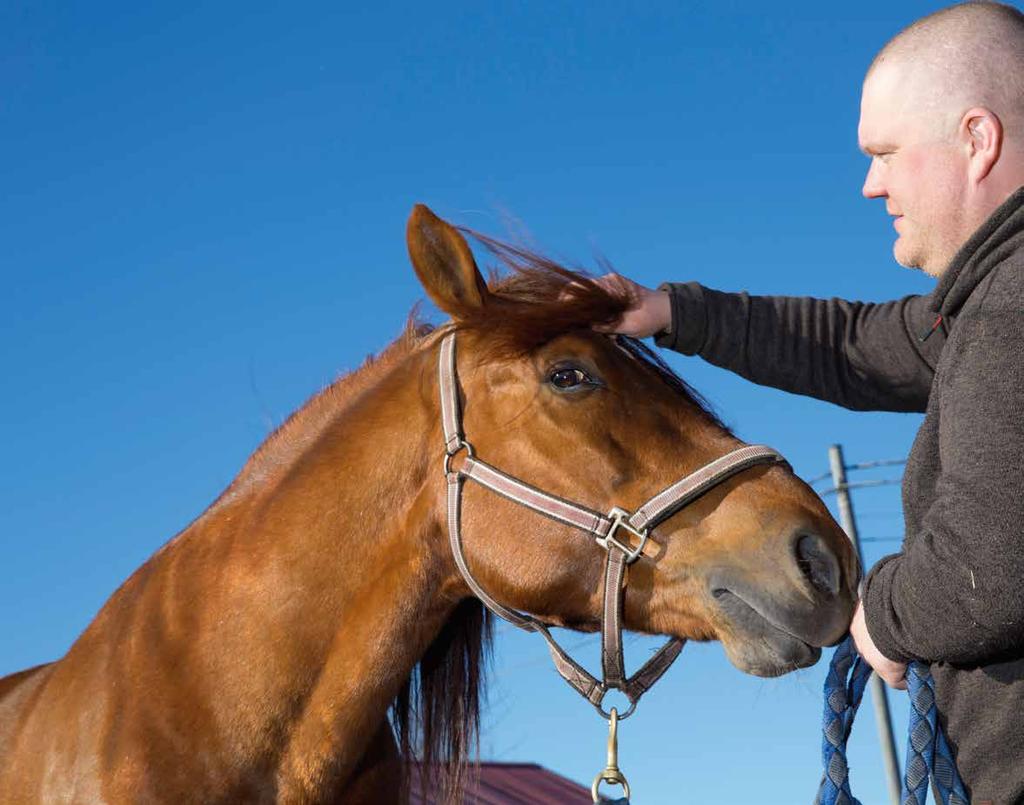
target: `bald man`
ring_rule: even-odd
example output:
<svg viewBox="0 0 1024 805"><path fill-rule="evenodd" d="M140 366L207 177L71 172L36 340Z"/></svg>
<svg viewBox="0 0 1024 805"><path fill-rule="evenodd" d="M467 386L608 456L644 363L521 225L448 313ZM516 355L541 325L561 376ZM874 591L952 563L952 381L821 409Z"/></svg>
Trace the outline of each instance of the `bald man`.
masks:
<svg viewBox="0 0 1024 805"><path fill-rule="evenodd" d="M880 304L720 293L690 282L647 289L615 274L602 280L631 292L635 303L613 330L639 337L655 335L659 345L702 357L758 383L823 399L853 409L926 413L907 463L904 481L906 535L900 552L882 559L869 573L850 631L864 657L891 686L903 688L906 664L917 659L932 664L940 713L973 802L1024 803L1024 175L1024 14L993 2L953 6L919 20L888 43L872 63L863 86L859 141L871 161L862 193L868 198L883 200L898 235L893 251L898 262L938 278L934 292Z"/></svg>

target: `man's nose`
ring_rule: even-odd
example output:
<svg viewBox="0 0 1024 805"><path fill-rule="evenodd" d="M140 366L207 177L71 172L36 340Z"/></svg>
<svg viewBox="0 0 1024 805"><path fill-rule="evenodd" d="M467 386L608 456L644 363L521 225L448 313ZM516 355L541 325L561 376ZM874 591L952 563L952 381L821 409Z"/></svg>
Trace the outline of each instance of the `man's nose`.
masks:
<svg viewBox="0 0 1024 805"><path fill-rule="evenodd" d="M864 197L869 199L874 198L885 197L887 194L880 176L880 170L878 166L877 160L872 160L865 179L862 189L862 193Z"/></svg>

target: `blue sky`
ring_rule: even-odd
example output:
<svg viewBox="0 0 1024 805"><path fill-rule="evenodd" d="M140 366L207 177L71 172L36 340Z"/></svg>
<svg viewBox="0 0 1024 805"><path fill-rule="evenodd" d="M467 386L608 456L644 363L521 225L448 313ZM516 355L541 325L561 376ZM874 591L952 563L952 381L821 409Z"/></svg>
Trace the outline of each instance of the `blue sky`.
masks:
<svg viewBox="0 0 1024 805"><path fill-rule="evenodd" d="M405 256L404 223L419 200L450 220L498 235L522 234L558 258L585 265L598 252L641 283L695 279L722 289L876 299L929 290L932 282L893 263L891 226L881 205L858 195L867 163L855 145L860 80L874 52L900 28L938 4L866 0L860 3L372 3L171 5L11 3L0 6L0 356L4 369L0 432L5 454L0 485L0 674L60 656L123 578L215 498L266 434L317 389L388 343L422 294ZM757 680L732 669L717 645L692 646L621 731L621 760L639 802L810 802L817 782L820 691L825 664L778 680ZM586 784L604 763L604 724L554 675L541 640L500 630L482 748L488 759L536 761ZM673 356L672 365L711 399L743 438L777 446L805 478L826 471L828 444L842 441L851 461L905 456L920 420L914 415L856 414L746 383L699 361ZM902 528L897 489L885 486L857 497L869 562L895 548ZM886 799L868 708L854 731L854 789L866 804ZM594 657L594 641L569 634L566 641ZM629 663L638 664L649 644L637 639Z"/></svg>

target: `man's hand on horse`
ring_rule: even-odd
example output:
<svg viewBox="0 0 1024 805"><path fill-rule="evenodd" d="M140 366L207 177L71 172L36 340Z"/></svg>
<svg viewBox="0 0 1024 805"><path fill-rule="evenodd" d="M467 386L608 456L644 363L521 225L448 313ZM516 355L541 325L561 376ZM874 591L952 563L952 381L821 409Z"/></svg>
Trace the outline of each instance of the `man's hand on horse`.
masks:
<svg viewBox="0 0 1024 805"><path fill-rule="evenodd" d="M609 325L597 325L594 329L601 332L622 334L636 338L645 338L669 329L671 325L671 305L669 292L651 289L637 283L619 274L612 272L599 277L595 281L609 290L627 297L633 301L630 307L617 322Z"/></svg>
<svg viewBox="0 0 1024 805"><path fill-rule="evenodd" d="M858 601L850 628L850 632L859 652L865 660L887 685L893 688L903 690L907 689L906 675L907 665L892 660L882 654L873 641L867 629L862 602Z"/></svg>

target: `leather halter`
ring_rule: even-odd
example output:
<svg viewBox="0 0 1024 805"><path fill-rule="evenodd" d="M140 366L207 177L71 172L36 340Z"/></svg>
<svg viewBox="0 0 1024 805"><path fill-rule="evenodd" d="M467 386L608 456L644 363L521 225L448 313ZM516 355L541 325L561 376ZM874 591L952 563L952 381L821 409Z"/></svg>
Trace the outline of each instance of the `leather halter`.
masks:
<svg viewBox="0 0 1024 805"><path fill-rule="evenodd" d="M622 643L623 584L626 567L640 557L652 528L731 476L754 466L784 462L780 453L766 446L751 445L739 448L711 462L658 493L631 514L617 506L605 515L573 502L558 498L499 470L476 457L473 449L462 433L455 356L455 332L445 335L440 348L439 376L442 422L445 444L444 470L447 482L449 540L456 565L471 590L490 611L523 630L540 633L546 640L558 673L607 719L613 716L601 707L607 690L617 689L628 698L630 705L619 721L631 715L642 695L662 676L682 650L685 639L671 638L632 677L625 677ZM531 615L507 608L489 595L471 573L464 554L460 529L462 488L466 478L532 510L591 535L606 552L602 623L602 680L598 680L574 660L556 643L547 625ZM452 458L464 450L466 455L460 467L452 469ZM631 544L621 533L626 531L637 543Z"/></svg>

